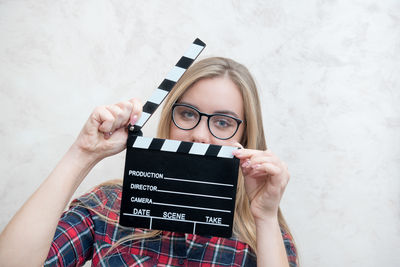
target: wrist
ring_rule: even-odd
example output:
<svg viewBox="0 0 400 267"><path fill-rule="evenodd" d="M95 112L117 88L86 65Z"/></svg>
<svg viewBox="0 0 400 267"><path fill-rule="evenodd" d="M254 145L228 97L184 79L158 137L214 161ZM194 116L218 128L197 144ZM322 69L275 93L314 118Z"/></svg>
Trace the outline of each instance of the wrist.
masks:
<svg viewBox="0 0 400 267"><path fill-rule="evenodd" d="M261 226L262 227L269 227L277 225L279 225L279 221L277 213L276 215L267 216L261 217L254 217L255 223L255 224L257 228Z"/></svg>
<svg viewBox="0 0 400 267"><path fill-rule="evenodd" d="M72 160L80 166L84 167L85 166L93 166L95 165L101 160L96 153L88 151L84 149L75 142L71 145L71 146L67 152L66 157Z"/></svg>
<svg viewBox="0 0 400 267"><path fill-rule="evenodd" d="M101 160L92 153L87 152L81 149L74 143L67 152L58 164L56 168L59 172L68 173L68 180L74 184L74 188L76 189L82 181L96 164ZM64 175L61 175L57 178L61 179L65 178Z"/></svg>

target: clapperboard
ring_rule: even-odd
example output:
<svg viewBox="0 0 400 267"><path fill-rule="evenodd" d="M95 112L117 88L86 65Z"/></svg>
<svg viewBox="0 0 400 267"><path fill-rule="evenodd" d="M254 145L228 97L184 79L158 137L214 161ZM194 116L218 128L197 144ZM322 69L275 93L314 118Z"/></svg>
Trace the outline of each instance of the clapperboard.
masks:
<svg viewBox="0 0 400 267"><path fill-rule="evenodd" d="M177 82L205 47L204 43L197 38L156 90L143 107L142 115L138 122L129 128L120 215L120 224L124 226L187 233L225 237L231 237L234 214L239 161L232 153L237 147L215 145L146 137L141 136L141 129L172 89Z"/></svg>

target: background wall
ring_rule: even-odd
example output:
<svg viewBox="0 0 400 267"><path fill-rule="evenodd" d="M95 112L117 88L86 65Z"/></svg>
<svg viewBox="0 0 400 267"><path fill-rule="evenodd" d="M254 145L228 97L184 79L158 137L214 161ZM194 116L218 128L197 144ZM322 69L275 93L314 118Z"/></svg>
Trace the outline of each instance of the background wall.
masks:
<svg viewBox="0 0 400 267"><path fill-rule="evenodd" d="M375 1L369 0L326 0L294 1L284 0L236 1L127 1L105 0L79 1L14 1L0 0L0 110L1 114L0 141L1 152L0 159L0 231L28 197L46 177L74 140L92 110L97 106L137 97L144 102L194 39L199 36L208 45L201 58L218 55L230 57L247 65L254 75L261 90L264 120L269 147L288 164L292 177L282 202L282 207L296 239L303 266L398 266L400 234L400 3L396 0ZM104 180L123 177L124 152L98 164L77 191L77 196ZM157 119L153 118L143 132L148 136L154 136Z"/></svg>

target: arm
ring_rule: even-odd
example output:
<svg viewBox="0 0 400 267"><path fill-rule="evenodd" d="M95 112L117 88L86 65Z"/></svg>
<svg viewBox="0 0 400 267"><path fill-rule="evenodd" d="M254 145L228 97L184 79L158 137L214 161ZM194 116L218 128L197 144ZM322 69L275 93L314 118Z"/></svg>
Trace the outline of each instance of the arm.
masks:
<svg viewBox="0 0 400 267"><path fill-rule="evenodd" d="M277 217L274 219L271 218L271 220L261 221L256 221L256 227L257 235L256 233L257 243L257 266L285 266L289 267L288 259L281 232Z"/></svg>
<svg viewBox="0 0 400 267"><path fill-rule="evenodd" d="M235 150L234 155L240 159L242 172L244 176L246 191L250 201L250 206L255 222L256 228L257 250L257 266L289 266L288 259L278 219L279 204L289 179L289 175L286 165L270 152L246 149Z"/></svg>
<svg viewBox="0 0 400 267"><path fill-rule="evenodd" d="M60 216L77 188L89 172L101 159L120 152L124 149L127 137L126 126L130 121L133 125L141 113L141 104L136 100L132 100L108 106L96 108L89 118L75 142L47 178L14 216L0 235L0 265L7 263L7 266L23 266L27 263L32 266L38 266L43 265L49 250Z"/></svg>

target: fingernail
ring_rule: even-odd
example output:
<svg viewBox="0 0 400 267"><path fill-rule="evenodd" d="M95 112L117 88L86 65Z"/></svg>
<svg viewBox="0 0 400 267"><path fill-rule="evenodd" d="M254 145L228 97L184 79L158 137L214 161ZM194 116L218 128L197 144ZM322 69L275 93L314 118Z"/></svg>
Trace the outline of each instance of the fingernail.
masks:
<svg viewBox="0 0 400 267"><path fill-rule="evenodd" d="M104 135L104 137L106 140L110 138L112 133L113 132L106 132L102 135Z"/></svg>
<svg viewBox="0 0 400 267"><path fill-rule="evenodd" d="M239 142L234 142L236 143L232 144L240 149L243 149L243 147Z"/></svg>
<svg viewBox="0 0 400 267"><path fill-rule="evenodd" d="M249 166L250 164L250 160L248 160L246 161L242 164L243 169L244 168L245 168Z"/></svg>
<svg viewBox="0 0 400 267"><path fill-rule="evenodd" d="M134 125L137 121L137 115L134 115L131 120L130 123L132 125Z"/></svg>

